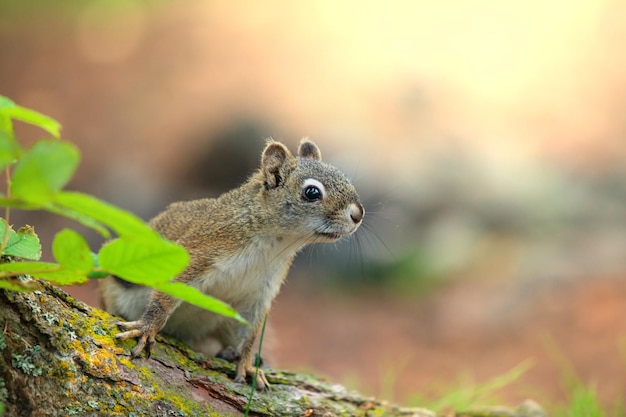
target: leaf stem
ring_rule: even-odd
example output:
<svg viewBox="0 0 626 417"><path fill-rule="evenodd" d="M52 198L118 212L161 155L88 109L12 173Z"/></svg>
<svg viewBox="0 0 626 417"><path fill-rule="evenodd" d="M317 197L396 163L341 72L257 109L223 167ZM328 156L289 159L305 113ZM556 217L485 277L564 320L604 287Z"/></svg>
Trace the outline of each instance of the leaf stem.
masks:
<svg viewBox="0 0 626 417"><path fill-rule="evenodd" d="M5 217L6 225L0 248L0 254L4 253L4 251L8 243L9 239L10 217L10 207L7 205L5 208ZM6 195L7 199L11 199L11 176L10 169L8 166L5 168L6 184Z"/></svg>
<svg viewBox="0 0 626 417"><path fill-rule="evenodd" d="M6 198L9 199L11 198L11 187L12 185L10 168L8 166L5 168L6 186ZM7 224L9 223L10 215L10 207L6 205L5 212L5 218L7 222Z"/></svg>

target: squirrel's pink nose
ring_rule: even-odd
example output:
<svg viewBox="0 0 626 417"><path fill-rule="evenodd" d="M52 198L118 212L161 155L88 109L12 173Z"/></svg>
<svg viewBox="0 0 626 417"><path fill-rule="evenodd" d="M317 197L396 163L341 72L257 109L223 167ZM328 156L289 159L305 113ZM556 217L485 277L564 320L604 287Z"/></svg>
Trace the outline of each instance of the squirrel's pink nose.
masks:
<svg viewBox="0 0 626 417"><path fill-rule="evenodd" d="M350 216L354 223L357 224L361 222L363 218L364 214L364 209L361 203L354 203L350 205Z"/></svg>

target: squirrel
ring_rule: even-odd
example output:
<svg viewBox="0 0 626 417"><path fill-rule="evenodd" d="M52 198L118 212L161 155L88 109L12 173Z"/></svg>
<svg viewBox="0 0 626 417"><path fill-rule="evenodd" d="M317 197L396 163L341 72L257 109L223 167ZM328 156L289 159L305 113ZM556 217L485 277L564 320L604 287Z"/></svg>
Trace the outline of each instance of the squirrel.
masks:
<svg viewBox="0 0 626 417"><path fill-rule="evenodd" d="M164 237L181 245L189 252L190 262L184 271L174 279L192 286L231 305L247 320L249 326L191 305L147 287L132 284L112 276L100 281L99 293L104 309L130 321L116 323L125 331L116 335L117 339L139 339L130 355L137 358L145 349L148 357L158 331L169 335L210 356L226 352L234 353L237 361L235 382L245 383L246 377L257 378L257 389L268 389L270 384L262 370L257 370L252 366L253 347L272 302L276 296L298 251L308 244L336 241L355 232L363 221L365 211L355 188L341 171L321 160L321 152L315 143L305 138L300 141L297 158L282 143L269 139L262 153L260 168L242 185L214 199L203 199L173 203L149 222L150 226Z"/></svg>

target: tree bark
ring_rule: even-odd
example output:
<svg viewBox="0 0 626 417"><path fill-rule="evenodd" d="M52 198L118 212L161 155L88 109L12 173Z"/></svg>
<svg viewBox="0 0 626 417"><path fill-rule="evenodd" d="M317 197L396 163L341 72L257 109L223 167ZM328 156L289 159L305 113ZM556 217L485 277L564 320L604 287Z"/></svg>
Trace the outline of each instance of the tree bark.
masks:
<svg viewBox="0 0 626 417"><path fill-rule="evenodd" d="M235 371L234 364L215 358L208 359L170 338L160 337L149 359L144 357L131 360L128 353L134 341L119 342L112 337L116 333L115 318L104 312L74 299L58 288L41 282L39 291L22 293L0 290L0 402L5 408L4 416L16 417L29 416L241 416L250 402L250 416L400 416L431 417L436 414L424 409L400 407L351 392L340 386L328 384L311 376L272 370L265 371L272 386L270 392L255 392L250 400L251 386L232 382ZM480 414L463 413L458 415L515 416L537 415L495 409L491 411L480 410Z"/></svg>

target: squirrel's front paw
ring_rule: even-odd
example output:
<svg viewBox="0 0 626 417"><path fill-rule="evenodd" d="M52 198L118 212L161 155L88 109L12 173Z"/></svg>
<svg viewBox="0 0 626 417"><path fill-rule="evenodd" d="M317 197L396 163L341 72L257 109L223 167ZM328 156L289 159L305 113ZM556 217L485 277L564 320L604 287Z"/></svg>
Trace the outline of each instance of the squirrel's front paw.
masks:
<svg viewBox="0 0 626 417"><path fill-rule="evenodd" d="M120 340L133 339L138 339L137 344L131 351L131 356L134 358L141 356L142 351L146 350L147 357L150 357L151 349L155 342L155 337L157 332L152 329L142 320L136 320L138 321L124 322L116 322L115 324L119 327L126 330L125 332L117 334L115 338Z"/></svg>

